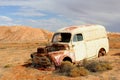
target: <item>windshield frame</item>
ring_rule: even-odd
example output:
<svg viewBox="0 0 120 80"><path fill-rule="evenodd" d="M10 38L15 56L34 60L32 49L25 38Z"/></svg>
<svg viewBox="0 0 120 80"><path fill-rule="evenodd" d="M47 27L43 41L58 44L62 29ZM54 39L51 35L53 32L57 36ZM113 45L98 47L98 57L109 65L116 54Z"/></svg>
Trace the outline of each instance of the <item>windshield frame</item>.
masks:
<svg viewBox="0 0 120 80"><path fill-rule="evenodd" d="M71 41L72 35L71 33L67 33L63 32L65 33L58 32L60 33L56 33L53 35L52 42L53 43L58 43L56 42L65 43L69 43ZM59 39L55 41L55 37L59 36L59 34L61 39L59 41ZM62 38L63 38L63 39L62 40ZM66 40L65 41L65 39L66 39Z"/></svg>

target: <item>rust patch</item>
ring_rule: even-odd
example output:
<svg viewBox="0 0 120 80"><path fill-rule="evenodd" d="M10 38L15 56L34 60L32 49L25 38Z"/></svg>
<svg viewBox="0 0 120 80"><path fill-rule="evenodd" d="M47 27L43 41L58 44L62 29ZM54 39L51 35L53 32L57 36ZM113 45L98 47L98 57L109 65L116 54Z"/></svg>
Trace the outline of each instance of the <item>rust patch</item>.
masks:
<svg viewBox="0 0 120 80"><path fill-rule="evenodd" d="M59 66L60 65L62 60L64 56L67 56L64 54L64 50L60 51L57 51L50 54L52 60L56 66ZM55 57L56 57L56 58L55 59Z"/></svg>
<svg viewBox="0 0 120 80"><path fill-rule="evenodd" d="M64 31L71 31L78 28L78 26L70 26L72 27L65 28ZM87 27L91 26L91 24L88 24L79 26L80 27Z"/></svg>
<svg viewBox="0 0 120 80"><path fill-rule="evenodd" d="M50 55L55 56L64 54L64 51L57 51L55 52L54 52Z"/></svg>
<svg viewBox="0 0 120 80"><path fill-rule="evenodd" d="M45 47L47 48L47 52L51 52L63 50L69 49L69 46L66 44L53 44L50 46Z"/></svg>
<svg viewBox="0 0 120 80"><path fill-rule="evenodd" d="M74 27L69 27L64 30L67 31L71 31L79 27L76 27L72 26Z"/></svg>

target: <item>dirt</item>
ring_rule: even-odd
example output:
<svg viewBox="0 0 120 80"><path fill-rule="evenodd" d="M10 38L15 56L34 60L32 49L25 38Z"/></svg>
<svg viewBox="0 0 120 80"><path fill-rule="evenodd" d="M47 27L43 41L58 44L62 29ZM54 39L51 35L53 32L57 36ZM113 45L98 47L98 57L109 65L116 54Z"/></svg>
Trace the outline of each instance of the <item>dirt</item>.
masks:
<svg viewBox="0 0 120 80"><path fill-rule="evenodd" d="M29 43L0 43L0 80L120 80L120 66L119 68L120 62L120 35L118 34L114 34L112 33L107 36L109 36L110 44L110 50L107 56L101 57L102 60L106 60L110 62L113 68L112 70L107 71L103 72L91 73L90 72L88 76L73 77L69 77L54 73L54 71L52 70L43 70L34 68L31 66L27 66L24 64L28 64L30 60L30 54L36 51L36 48L44 44L40 43L33 43L35 42Z"/></svg>

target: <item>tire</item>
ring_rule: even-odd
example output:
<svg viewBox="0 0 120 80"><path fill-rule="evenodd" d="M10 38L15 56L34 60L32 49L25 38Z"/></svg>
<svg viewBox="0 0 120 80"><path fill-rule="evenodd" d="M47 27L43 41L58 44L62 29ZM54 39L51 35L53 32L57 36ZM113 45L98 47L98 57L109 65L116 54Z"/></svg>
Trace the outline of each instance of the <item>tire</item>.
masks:
<svg viewBox="0 0 120 80"><path fill-rule="evenodd" d="M99 50L98 57L104 56L106 53L105 48L104 50L103 48Z"/></svg>

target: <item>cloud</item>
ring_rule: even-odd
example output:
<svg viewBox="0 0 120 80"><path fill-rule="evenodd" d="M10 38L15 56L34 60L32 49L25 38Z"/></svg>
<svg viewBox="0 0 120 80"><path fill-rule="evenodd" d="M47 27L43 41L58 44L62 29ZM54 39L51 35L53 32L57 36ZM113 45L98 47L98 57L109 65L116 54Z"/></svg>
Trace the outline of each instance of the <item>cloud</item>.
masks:
<svg viewBox="0 0 120 80"><path fill-rule="evenodd" d="M65 27L70 24L68 23L63 21L56 18L52 18L48 19L41 19L43 20L37 19L39 20L28 19L20 20L22 19L18 20L17 21L18 25L19 23L23 23L20 25L32 26L38 27L44 29L52 31L55 31L60 28ZM28 24L29 24L30 25L28 25Z"/></svg>
<svg viewBox="0 0 120 80"><path fill-rule="evenodd" d="M12 21L15 21L11 18L6 16L0 16L0 25L14 25L16 24Z"/></svg>
<svg viewBox="0 0 120 80"><path fill-rule="evenodd" d="M13 21L10 17L4 16L0 16L0 21L4 21L9 22Z"/></svg>
<svg viewBox="0 0 120 80"><path fill-rule="evenodd" d="M33 8L25 7L21 7L18 12L12 13L12 15L22 16L27 17L41 17L46 16L46 14L41 12L40 10L37 10Z"/></svg>
<svg viewBox="0 0 120 80"><path fill-rule="evenodd" d="M51 0L3 0L5 1L1 0L0 1L0 6L18 6L25 7L29 7L30 10L30 8L43 9L50 9L50 7L54 6L54 0L49 1Z"/></svg>
<svg viewBox="0 0 120 80"><path fill-rule="evenodd" d="M56 0L56 3L60 3L57 5L57 8L59 8L57 11L62 14L66 15L72 18L79 18L80 20L81 16L83 18L93 18L98 19L96 18L100 19L101 18L110 20L108 19L110 19L118 17L120 12L120 7L119 9L120 5L117 3L120 3L120 1L118 0L112 1L114 0L106 0L102 1L98 0L94 0L90 1L86 0L78 0L74 1L62 0Z"/></svg>
<svg viewBox="0 0 120 80"><path fill-rule="evenodd" d="M44 10L42 11L46 10L45 11L47 10L43 8L45 3L45 7L47 2L46 1L34 0L36 1L32 0L18 0L20 1L16 0L9 0L11 1L7 0L2 1L0 0L1 1L0 6L0 7L4 7L9 6L18 7L17 10L17 12L13 12L13 14L11 11L11 14L16 16L17 14L17 16L30 17L35 17L33 16L37 17L46 16L46 14L41 11ZM47 6L49 6L48 4Z"/></svg>
<svg viewBox="0 0 120 80"><path fill-rule="evenodd" d="M91 1L85 0L77 0L73 1L65 0L57 0L53 3L57 3L53 6L55 6L54 10L51 9L52 11L65 16L68 19L76 21L76 20L84 22L84 23L99 24L106 26L107 30L115 31L119 31L120 33L120 31L119 27L117 27L119 23L120 15L119 16L120 12L120 7L119 9L120 5L119 6L120 1L118 0L106 0L102 1L98 0L89 0ZM116 26L113 25L115 25L116 23ZM80 22L79 24L81 24Z"/></svg>
<svg viewBox="0 0 120 80"><path fill-rule="evenodd" d="M20 24L30 25L37 27L35 26L42 28L40 27L44 27L46 29L54 31L55 30L64 26L74 25L78 25L87 23L94 24L100 24L106 26L107 29L111 31L119 31L120 33L119 25L120 15L120 4L119 6L120 0L73 0L75 1L71 0L35 0L0 0L0 6L18 6L20 7L17 12L13 12L12 15L20 16L24 16L20 19L16 19L19 21L15 21L15 23ZM24 19L25 15L27 17L40 17L40 19L34 20L36 19ZM49 18L45 18L44 17L48 16L52 16L49 13L52 13L57 14ZM43 18L42 20L41 17L43 17ZM47 13L43 13L46 12L48 12Z"/></svg>
<svg viewBox="0 0 120 80"><path fill-rule="evenodd" d="M84 24L86 23L79 20L73 20L67 21L61 20L57 18L51 18L49 19L41 19L43 20L40 19L36 20L32 19L28 19L20 20L22 19L18 20L17 21L18 25L19 23L23 23L19 25L22 25L31 26L35 26L35 27L44 29L55 32L57 30L64 27L73 26L73 23L75 25ZM30 25L28 25L28 24L29 24Z"/></svg>

